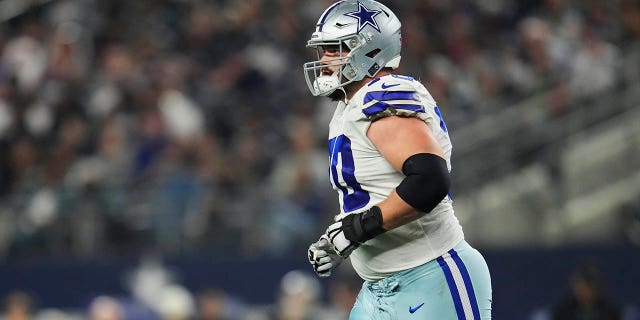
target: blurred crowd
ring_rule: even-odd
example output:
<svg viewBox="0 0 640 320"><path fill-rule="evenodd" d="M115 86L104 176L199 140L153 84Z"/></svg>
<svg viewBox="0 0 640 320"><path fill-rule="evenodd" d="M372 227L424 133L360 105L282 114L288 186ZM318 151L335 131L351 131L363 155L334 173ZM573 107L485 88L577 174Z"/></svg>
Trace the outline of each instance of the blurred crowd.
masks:
<svg viewBox="0 0 640 320"><path fill-rule="evenodd" d="M0 308L0 320L342 320L347 319L362 285L362 281L349 267L336 269L329 281L321 281L310 271L293 269L283 274L274 290L272 302L262 304L250 303L242 297L216 286L205 286L200 289L188 288L179 282L177 275L156 259L146 259L124 281L128 292L124 294L99 293L87 296L86 301L73 308L61 308L41 305L37 295L24 290L14 290L4 296ZM531 310L526 319L535 320L640 320L640 303L619 305L611 298L608 279L595 264L584 262L577 264L564 283L557 283L554 287L561 295L549 292L549 304L538 309Z"/></svg>
<svg viewBox="0 0 640 320"><path fill-rule="evenodd" d="M333 1L256 0L224 1L62 1L46 2L0 22L0 260L36 255L71 255L84 257L152 251L164 254L189 254L280 255L303 250L321 232L337 210L337 201L327 179L326 129L333 103L310 96L302 74L302 64L315 56L305 45L321 12ZM587 98L638 81L640 66L640 3L634 0L430 1L396 1L387 3L403 21L403 52L400 73L422 80L438 102L452 130L539 93L552 92L551 114L560 114L577 99Z"/></svg>
<svg viewBox="0 0 640 320"><path fill-rule="evenodd" d="M291 270L282 275L278 286L274 291L273 303L261 304L252 304L218 287L206 287L197 290L189 289L178 282L170 271L160 264L148 262L140 266L127 282L129 291L127 295L99 294L87 298L86 302L75 308L42 307L36 296L22 290L15 290L5 296L0 307L0 320L198 320L339 320L346 319L361 287L361 280L352 272L343 272L335 277L329 285L323 286L316 276L309 271Z"/></svg>

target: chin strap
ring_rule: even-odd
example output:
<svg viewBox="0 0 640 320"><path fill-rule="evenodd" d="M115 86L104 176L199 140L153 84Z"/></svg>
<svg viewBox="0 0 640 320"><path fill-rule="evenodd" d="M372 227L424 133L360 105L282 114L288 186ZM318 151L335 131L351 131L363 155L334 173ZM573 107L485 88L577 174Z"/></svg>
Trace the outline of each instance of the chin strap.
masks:
<svg viewBox="0 0 640 320"><path fill-rule="evenodd" d="M344 86L340 87L337 89L340 90L343 92L343 102L346 104L348 104L349 100L347 97L347 94L344 88Z"/></svg>

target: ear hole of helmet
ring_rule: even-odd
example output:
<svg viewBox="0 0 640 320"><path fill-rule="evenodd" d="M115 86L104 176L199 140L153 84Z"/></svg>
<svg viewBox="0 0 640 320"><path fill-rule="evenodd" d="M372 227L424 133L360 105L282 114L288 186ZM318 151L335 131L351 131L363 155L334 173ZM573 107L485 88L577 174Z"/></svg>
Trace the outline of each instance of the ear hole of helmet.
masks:
<svg viewBox="0 0 640 320"><path fill-rule="evenodd" d="M377 48L378 49L375 49L367 53L366 56L370 58L374 58L377 54L381 52L381 49Z"/></svg>

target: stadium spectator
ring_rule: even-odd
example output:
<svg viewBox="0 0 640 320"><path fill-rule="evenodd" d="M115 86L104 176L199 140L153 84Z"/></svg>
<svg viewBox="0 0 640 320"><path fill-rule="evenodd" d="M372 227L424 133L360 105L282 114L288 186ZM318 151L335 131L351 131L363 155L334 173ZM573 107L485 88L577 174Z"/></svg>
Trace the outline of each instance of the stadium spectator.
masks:
<svg viewBox="0 0 640 320"><path fill-rule="evenodd" d="M572 274L569 281L570 287L570 294L553 307L552 316L552 320L612 320L621 319L621 312L608 297L606 291L606 280L601 273L595 266L589 264L585 264L578 267Z"/></svg>
<svg viewBox="0 0 640 320"><path fill-rule="evenodd" d="M20 291L13 291L7 295L4 299L4 306L2 314L0 317L0 319L5 320L28 320L32 319L34 310L33 300L27 293Z"/></svg>
<svg viewBox="0 0 640 320"><path fill-rule="evenodd" d="M90 304L88 312L88 320L124 320L124 311L119 301L111 297L105 296L100 296L93 299Z"/></svg>
<svg viewBox="0 0 640 320"><path fill-rule="evenodd" d="M276 307L270 318L272 320L318 320L322 319L320 311L323 305L320 303L321 293L321 287L319 282L312 275L302 271L294 270L285 274L280 281L280 289Z"/></svg>
<svg viewBox="0 0 640 320"><path fill-rule="evenodd" d="M195 319L198 320L229 320L242 319L244 315L244 306L233 297L223 290L219 288L208 288L198 292L197 297L197 313Z"/></svg>

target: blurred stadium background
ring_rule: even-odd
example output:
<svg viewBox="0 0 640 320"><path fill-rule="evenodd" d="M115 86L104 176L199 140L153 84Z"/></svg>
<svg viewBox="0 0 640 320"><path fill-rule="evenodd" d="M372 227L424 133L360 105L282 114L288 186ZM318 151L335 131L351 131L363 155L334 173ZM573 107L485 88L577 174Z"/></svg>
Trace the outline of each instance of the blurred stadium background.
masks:
<svg viewBox="0 0 640 320"><path fill-rule="evenodd" d="M264 0L138 0L0 0L0 296L4 298L1 319L344 319L359 283L347 265L331 280L315 280L306 264L306 247L323 231L338 205L326 177L326 129L333 103L310 97L303 79L301 64L311 57L304 45L318 17L331 1ZM453 193L456 211L470 243L482 249L492 270L494 293L494 319L551 319L554 308L570 293L574 270L595 270L588 273L626 320L640 318L640 2L635 0L545 0L385 1L403 21L403 73L421 79L439 103L453 139Z"/></svg>

